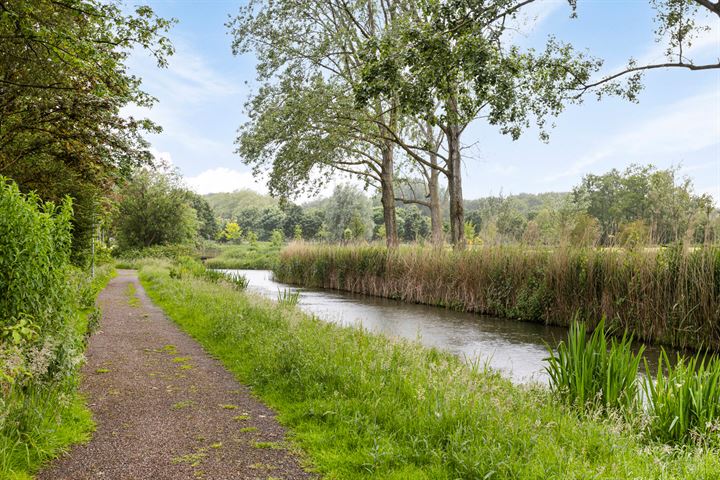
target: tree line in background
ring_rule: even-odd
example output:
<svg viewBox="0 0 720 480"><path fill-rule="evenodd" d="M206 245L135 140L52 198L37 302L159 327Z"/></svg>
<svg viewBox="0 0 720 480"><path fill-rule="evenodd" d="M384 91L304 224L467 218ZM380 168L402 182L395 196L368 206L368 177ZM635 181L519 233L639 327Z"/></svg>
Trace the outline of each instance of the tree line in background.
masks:
<svg viewBox="0 0 720 480"><path fill-rule="evenodd" d="M472 122L484 121L515 140L527 130L536 130L543 141L547 141L552 120L570 103L580 103L588 92L600 98L610 94L637 102L643 71L676 67L698 70L720 68L720 64L696 65L683 52L706 27L700 19L703 14L720 16L717 4L703 0L659 0L652 3L657 20L656 38L668 45L665 63L640 65L632 61L620 72L595 79L604 63L550 35L541 49L519 48L511 34L518 18L534 1L518 0L366 0L351 2L332 0L251 0L229 24L235 54L253 53L257 60L257 79L260 86L247 102L248 121L240 127L237 152L255 171L268 173L270 193L285 198L316 191L338 171L353 176L378 190L387 246L394 247L399 241L397 202L416 204L430 211L432 242L441 243L444 223L448 223L450 242L463 249L468 231L462 189L463 133ZM423 196L407 197L397 181L419 178ZM440 178L444 178L448 189L441 205ZM578 0L569 0L571 17L577 14ZM607 240L613 227L603 224L603 241Z"/></svg>
<svg viewBox="0 0 720 480"><path fill-rule="evenodd" d="M696 244L714 242L720 232L720 216L709 194L695 194L690 180L680 177L677 168L657 169L652 166L632 165L623 171L613 170L601 175L587 175L571 192L496 196L464 201L466 219L463 232L470 243L491 245L496 244L521 243L532 245L558 245L566 242L576 245L616 245L627 246L677 243ZM270 241L274 232L280 232L283 238L322 241L384 240L387 236L380 195L369 197L361 188L348 184L337 185L331 196L301 205L280 201L248 190L231 193L210 194L204 197L217 217L218 233L213 237L222 241L243 242L249 238ZM407 242L432 242L432 220L430 208L397 201L395 206L399 241ZM448 235L449 225L447 194L441 192L441 213L443 236Z"/></svg>

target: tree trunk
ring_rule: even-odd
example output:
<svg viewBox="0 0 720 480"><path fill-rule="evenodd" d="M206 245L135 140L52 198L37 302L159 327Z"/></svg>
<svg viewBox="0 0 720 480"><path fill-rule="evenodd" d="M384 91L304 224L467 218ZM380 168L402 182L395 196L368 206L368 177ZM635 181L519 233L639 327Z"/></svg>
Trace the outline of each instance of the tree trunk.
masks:
<svg viewBox="0 0 720 480"><path fill-rule="evenodd" d="M461 156L460 147L460 140L461 130L457 123L457 104L455 99L451 99L448 103L451 121L445 130L448 146L448 181L450 220L451 240L455 249L461 250L466 247L466 241L464 233L464 212L462 188Z"/></svg>
<svg viewBox="0 0 720 480"><path fill-rule="evenodd" d="M388 145L382 152L381 185L381 201L383 208L384 223L386 231L386 242L388 248L396 248L399 244L396 220L395 203L393 176L393 149L392 145Z"/></svg>
<svg viewBox="0 0 720 480"><path fill-rule="evenodd" d="M443 242L442 217L439 189L439 172L437 166L438 159L434 150L436 146L434 138L432 125L428 122L426 126L426 140L429 146L433 146L430 156L430 162L431 166L429 174L427 178L429 196L431 223L431 241L433 245L437 247L442 246Z"/></svg>

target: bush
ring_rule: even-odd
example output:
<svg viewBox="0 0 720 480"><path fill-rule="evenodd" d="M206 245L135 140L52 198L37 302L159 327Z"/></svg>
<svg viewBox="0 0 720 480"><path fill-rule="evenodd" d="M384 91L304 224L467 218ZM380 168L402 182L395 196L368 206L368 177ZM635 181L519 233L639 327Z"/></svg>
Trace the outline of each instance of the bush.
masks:
<svg viewBox="0 0 720 480"><path fill-rule="evenodd" d="M70 254L72 208L69 198L57 206L52 203L41 203L34 194L23 195L13 183L0 176L0 319L0 479L32 470L70 443L83 439L92 426L90 415L76 394L78 368L82 361L88 322L97 322L98 313L93 306L95 295L109 277L110 267L98 269L99 275L91 282L85 273L70 265Z"/></svg>

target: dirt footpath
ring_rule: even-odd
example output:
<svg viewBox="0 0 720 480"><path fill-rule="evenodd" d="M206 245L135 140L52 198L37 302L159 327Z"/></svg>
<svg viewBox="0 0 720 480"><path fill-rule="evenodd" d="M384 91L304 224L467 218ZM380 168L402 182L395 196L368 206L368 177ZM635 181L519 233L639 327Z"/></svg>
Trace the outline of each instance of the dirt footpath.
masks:
<svg viewBox="0 0 720 480"><path fill-rule="evenodd" d="M103 313L100 326L89 342L81 389L87 399L98 427L89 444L74 447L68 454L54 461L37 476L40 480L211 479L295 479L316 478L301 468L298 455L287 448L284 429L276 422L272 411L251 396L247 388L243 386L196 342L184 333L151 303L138 281L136 271L121 271L100 295L98 301Z"/></svg>

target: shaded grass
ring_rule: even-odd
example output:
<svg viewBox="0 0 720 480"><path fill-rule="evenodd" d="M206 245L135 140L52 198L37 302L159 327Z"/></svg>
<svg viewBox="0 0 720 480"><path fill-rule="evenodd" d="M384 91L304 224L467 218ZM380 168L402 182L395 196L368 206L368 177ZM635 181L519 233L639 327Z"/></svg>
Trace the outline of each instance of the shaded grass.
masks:
<svg viewBox="0 0 720 480"><path fill-rule="evenodd" d="M156 264L141 270L141 280L151 298L176 322L280 414L279 419L292 430L292 440L305 450L318 470L331 479L501 479L672 478L715 479L720 468L720 458L715 450L698 448L673 449L661 444L646 443L620 422L581 417L553 401L549 390L537 386L517 387L495 373L465 364L450 354L403 341L394 341L362 330L325 323L284 306L196 278L170 279L169 268Z"/></svg>
<svg viewBox="0 0 720 480"><path fill-rule="evenodd" d="M607 318L609 328L620 332L630 331L636 339L681 347L720 349L720 247L685 249L680 246L634 251L586 248L533 248L518 246L479 247L461 252L412 246L402 247L393 252L378 246L292 244L282 251L273 273L278 281L311 287L330 288L523 320L542 322L551 325L568 326L578 311L582 320L594 322L603 317Z"/></svg>
<svg viewBox="0 0 720 480"><path fill-rule="evenodd" d="M270 242L257 242L253 245L249 244L231 245L218 244L219 254L212 258L207 259L205 263L208 268L223 269L272 269L277 261L281 247L272 245Z"/></svg>

